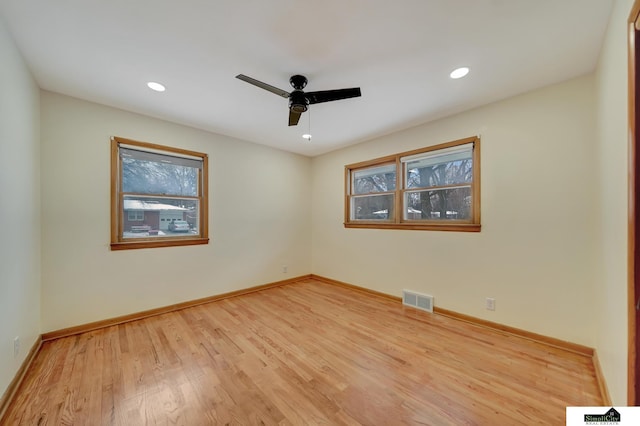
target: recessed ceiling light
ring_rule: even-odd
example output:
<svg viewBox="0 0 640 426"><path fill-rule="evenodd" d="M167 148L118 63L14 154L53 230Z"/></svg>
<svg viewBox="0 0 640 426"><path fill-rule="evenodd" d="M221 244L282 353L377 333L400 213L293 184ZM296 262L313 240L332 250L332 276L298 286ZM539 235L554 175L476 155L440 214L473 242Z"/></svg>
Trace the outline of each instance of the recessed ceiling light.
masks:
<svg viewBox="0 0 640 426"><path fill-rule="evenodd" d="M159 92L163 92L166 90L165 86L159 83L155 82L148 82L147 85L149 88L155 91Z"/></svg>
<svg viewBox="0 0 640 426"><path fill-rule="evenodd" d="M311 134L303 134L302 137L303 138L309 141L311 140L312 136Z"/></svg>
<svg viewBox="0 0 640 426"><path fill-rule="evenodd" d="M469 72L469 68L467 67L461 67L454 70L450 73L450 78L454 79L458 79L463 77L467 75Z"/></svg>

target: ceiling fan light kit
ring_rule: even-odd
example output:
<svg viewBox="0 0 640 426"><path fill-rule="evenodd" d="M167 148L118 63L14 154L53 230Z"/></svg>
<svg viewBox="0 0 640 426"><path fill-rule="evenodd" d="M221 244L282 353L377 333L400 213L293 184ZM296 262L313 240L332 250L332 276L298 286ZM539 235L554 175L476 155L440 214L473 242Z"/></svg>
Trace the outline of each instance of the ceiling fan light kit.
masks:
<svg viewBox="0 0 640 426"><path fill-rule="evenodd" d="M288 126L294 126L298 124L301 114L307 111L310 104L321 103L362 96L360 88L352 88L310 92L303 91L308 82L307 77L300 75L293 75L289 81L294 90L290 92L283 90L242 74L238 74L236 78L285 98L289 98L289 115Z"/></svg>

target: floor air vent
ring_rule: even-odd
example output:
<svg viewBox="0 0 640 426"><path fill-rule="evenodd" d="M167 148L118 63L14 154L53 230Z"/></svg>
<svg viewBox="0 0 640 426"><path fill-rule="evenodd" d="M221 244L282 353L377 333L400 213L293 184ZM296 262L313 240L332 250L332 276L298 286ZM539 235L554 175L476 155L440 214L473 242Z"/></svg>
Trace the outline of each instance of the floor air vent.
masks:
<svg viewBox="0 0 640 426"><path fill-rule="evenodd" d="M429 312L433 313L433 296L422 294L407 290L403 290L403 304L409 306Z"/></svg>

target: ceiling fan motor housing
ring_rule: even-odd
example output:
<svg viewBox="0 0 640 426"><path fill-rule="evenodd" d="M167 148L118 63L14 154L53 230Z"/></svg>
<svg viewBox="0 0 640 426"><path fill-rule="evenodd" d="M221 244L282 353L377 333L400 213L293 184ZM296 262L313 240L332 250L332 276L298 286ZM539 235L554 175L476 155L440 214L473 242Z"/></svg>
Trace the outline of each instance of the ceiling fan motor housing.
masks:
<svg viewBox="0 0 640 426"><path fill-rule="evenodd" d="M302 113L308 110L309 101L306 97L303 91L297 89L290 93L289 102L289 106L291 111L299 113Z"/></svg>

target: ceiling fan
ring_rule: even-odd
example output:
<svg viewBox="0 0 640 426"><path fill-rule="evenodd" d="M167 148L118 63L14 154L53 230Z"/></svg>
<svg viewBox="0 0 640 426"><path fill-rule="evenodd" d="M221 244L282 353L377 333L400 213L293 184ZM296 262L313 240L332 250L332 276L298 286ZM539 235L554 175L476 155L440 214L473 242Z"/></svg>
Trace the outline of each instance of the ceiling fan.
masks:
<svg viewBox="0 0 640 426"><path fill-rule="evenodd" d="M289 100L289 126L294 126L298 124L301 114L308 110L308 105L362 96L360 88L351 88L310 92L305 93L302 89L306 86L308 81L306 77L301 75L295 75L291 77L289 81L294 90L291 93L255 79L239 73L236 78L278 95Z"/></svg>

